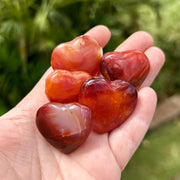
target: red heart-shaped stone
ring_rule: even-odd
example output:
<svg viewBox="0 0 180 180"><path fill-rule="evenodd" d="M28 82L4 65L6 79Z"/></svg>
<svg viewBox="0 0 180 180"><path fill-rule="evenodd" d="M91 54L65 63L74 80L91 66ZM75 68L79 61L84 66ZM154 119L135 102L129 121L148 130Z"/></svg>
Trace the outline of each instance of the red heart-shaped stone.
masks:
<svg viewBox="0 0 180 180"><path fill-rule="evenodd" d="M85 72L81 71L75 71L59 70L55 70L46 78L45 91L47 96L50 101L57 102L66 103L76 101L78 100L78 96L80 89L81 86L84 81L91 77L91 75Z"/></svg>
<svg viewBox="0 0 180 180"><path fill-rule="evenodd" d="M46 138L49 143L58 148L63 152L65 153L69 153L73 151L81 145L87 138L92 128L92 113L90 109L89 108L78 103L61 104L59 103L48 103L39 108L37 112L36 119L36 123L39 130L42 135Z"/></svg>
<svg viewBox="0 0 180 180"><path fill-rule="evenodd" d="M109 81L105 79L96 77L94 77L85 81L81 87L79 95L79 102L84 105L85 105L91 109L93 114L93 128L96 132L101 133L109 132L110 131L117 127L125 121L131 114L135 108L137 100L137 92L134 86L127 82L121 81L122 80Z"/></svg>
<svg viewBox="0 0 180 180"><path fill-rule="evenodd" d="M99 71L99 66L100 60L102 56L102 48L95 39L89 36L85 35L81 36L80 36L69 42L63 43L59 45L53 50L51 58L51 64L54 70L55 69L61 69L73 71L85 71L93 75L96 75Z"/></svg>
<svg viewBox="0 0 180 180"><path fill-rule="evenodd" d="M121 52L114 51L116 52L109 52L103 55L100 65L101 72L105 77L106 78L110 80L115 80L119 79L125 81L126 81L132 84L137 88L139 88L147 76L149 72L150 68L150 64L148 59L146 55L142 52L138 50L131 50L127 51Z"/></svg>

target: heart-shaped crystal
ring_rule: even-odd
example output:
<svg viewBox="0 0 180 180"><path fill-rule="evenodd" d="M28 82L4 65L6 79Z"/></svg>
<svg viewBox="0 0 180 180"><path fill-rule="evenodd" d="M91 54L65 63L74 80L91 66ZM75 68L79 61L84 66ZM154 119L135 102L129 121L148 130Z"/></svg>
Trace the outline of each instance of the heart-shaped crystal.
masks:
<svg viewBox="0 0 180 180"><path fill-rule="evenodd" d="M121 52L114 51L116 52L109 52L105 54L102 58L100 65L101 72L107 79L112 80L116 80L118 79L129 82L137 88L139 88L147 76L149 72L150 68L150 64L148 59L146 55L142 52L138 50L131 50L127 51Z"/></svg>
<svg viewBox="0 0 180 180"><path fill-rule="evenodd" d="M73 151L81 145L87 138L92 128L92 114L90 109L89 108L78 103L61 104L59 103L48 103L39 108L38 113L37 111L36 122L37 126L42 135L46 138L48 142L59 149L63 152L65 153L69 153Z"/></svg>
<svg viewBox="0 0 180 180"><path fill-rule="evenodd" d="M102 48L95 39L89 36L85 35L81 36L80 36L69 42L63 43L59 45L53 50L51 58L51 64L54 70L55 69L61 69L73 71L85 71L93 75L96 75L99 71L99 66L100 60L102 56Z"/></svg>
<svg viewBox="0 0 180 180"><path fill-rule="evenodd" d="M96 77L93 77L84 82L82 86L81 87L79 97L79 102L84 105L85 105L91 109L93 114L93 128L96 132L101 133L109 132L110 131L117 127L125 121L127 120L127 119L131 114L134 110L136 105L137 99L137 92L134 86L127 82L121 81L122 80L109 81L105 79Z"/></svg>

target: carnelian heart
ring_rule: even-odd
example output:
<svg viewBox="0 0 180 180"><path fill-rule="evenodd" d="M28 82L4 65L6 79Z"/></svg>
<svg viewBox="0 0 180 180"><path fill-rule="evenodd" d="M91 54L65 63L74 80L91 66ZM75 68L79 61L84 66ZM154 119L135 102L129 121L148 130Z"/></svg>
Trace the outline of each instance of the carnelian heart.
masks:
<svg viewBox="0 0 180 180"><path fill-rule="evenodd" d="M80 36L69 42L63 43L59 45L53 50L51 58L51 64L54 70L55 69L61 69L73 71L85 71L93 75L96 75L99 71L99 66L100 60L102 56L102 48L98 43L96 40L89 36L85 35L81 36Z"/></svg>
<svg viewBox="0 0 180 180"><path fill-rule="evenodd" d="M73 72L65 70L55 70L46 78L45 91L47 96L50 101L65 103L76 101L78 100L78 96L80 89L81 86L84 81L91 77L91 75L85 72L81 71L73 71Z"/></svg>
<svg viewBox="0 0 180 180"><path fill-rule="evenodd" d="M79 102L82 104L87 106L92 110L94 122L93 123L93 128L96 132L101 133L109 132L124 122L131 114L135 108L135 107L137 100L137 92L134 86L127 82L121 81L122 80L109 81L105 79L96 77L94 77L85 81L81 87L79 95Z"/></svg>
<svg viewBox="0 0 180 180"><path fill-rule="evenodd" d="M36 119L36 123L39 130L42 135L46 138L49 143L58 148L63 152L65 153L69 153L73 151L81 145L87 138L92 128L92 113L90 109L89 108L78 103L61 104L59 103L48 103L39 108L37 112Z"/></svg>
<svg viewBox="0 0 180 180"><path fill-rule="evenodd" d="M147 76L149 72L150 68L150 64L148 59L146 55L142 52L138 50L131 50L127 51L121 52L114 51L116 52L109 52L105 54L104 55L101 60L100 66L101 72L108 80L115 80L119 79L125 81L126 81L132 84L137 88L139 88Z"/></svg>

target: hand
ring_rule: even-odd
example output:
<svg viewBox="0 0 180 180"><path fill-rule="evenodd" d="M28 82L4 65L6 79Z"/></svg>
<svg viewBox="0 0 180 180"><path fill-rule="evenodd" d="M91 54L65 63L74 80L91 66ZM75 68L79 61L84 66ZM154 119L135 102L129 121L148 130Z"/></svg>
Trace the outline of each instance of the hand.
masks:
<svg viewBox="0 0 180 180"><path fill-rule="evenodd" d="M80 146L77 150L67 155L63 154L57 149L51 146L41 135L37 129L35 123L35 118L37 109L48 101L44 92L44 85L46 76L53 70L50 68L28 95L15 107L11 111L0 117L0 179L7 180L47 180L51 179L56 180L72 180L76 179L89 180L107 180L111 179L116 180L120 179L121 173L142 140L148 128L154 113L156 105L156 95L154 91L148 87L152 82L158 73L164 62L164 54L158 47L152 47L153 43L152 37L145 32L137 32L132 35L115 50L120 51L131 49L138 49L144 51L150 60L151 69L149 74L138 93L138 102L135 110L128 120L122 125L114 130L110 133L102 134L97 134L92 132L84 144ZM93 37L104 47L110 38L110 32L105 26L98 26L85 33Z"/></svg>

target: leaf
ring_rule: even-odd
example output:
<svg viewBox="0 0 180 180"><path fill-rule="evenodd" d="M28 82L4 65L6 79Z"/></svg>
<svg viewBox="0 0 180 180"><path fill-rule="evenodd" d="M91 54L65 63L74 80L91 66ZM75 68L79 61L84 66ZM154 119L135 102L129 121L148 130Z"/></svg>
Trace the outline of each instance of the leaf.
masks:
<svg viewBox="0 0 180 180"><path fill-rule="evenodd" d="M21 34L23 33L24 29L24 27L20 24L17 22L13 20L6 20L8 21L3 21L5 22L1 23L0 32L1 36L3 36L7 38L9 38L18 39Z"/></svg>

